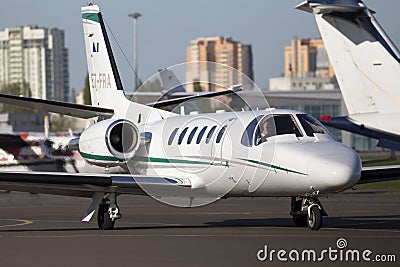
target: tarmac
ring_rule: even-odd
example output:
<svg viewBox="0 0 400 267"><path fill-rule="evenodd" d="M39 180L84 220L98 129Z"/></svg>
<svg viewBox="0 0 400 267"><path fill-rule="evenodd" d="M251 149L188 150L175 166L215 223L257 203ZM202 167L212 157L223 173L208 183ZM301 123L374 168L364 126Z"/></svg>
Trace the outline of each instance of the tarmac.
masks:
<svg viewBox="0 0 400 267"><path fill-rule="evenodd" d="M98 231L96 221L89 223L83 223L79 220L90 204L90 200L86 199L12 192L0 194L0 266L275 266L320 266L320 264L350 266L398 266L400 259L400 191L351 190L320 200L330 216L324 218L323 227L318 231L295 227L289 214L290 199L286 198L239 198L222 200L208 206L197 208L177 208L168 206L148 197L140 196L121 196L118 202L124 218L116 222L116 229L111 231ZM368 257L372 262L340 259L339 251L345 252L350 249L360 251L371 250L372 254ZM301 256L305 250L313 250L317 252L317 262L297 260L292 252L293 259L287 258L291 250L298 250ZM337 249L337 257L335 261L324 254L323 262L318 262L321 250ZM286 250L286 263L277 258L278 250ZM396 262L378 262L376 256L389 258L394 256ZM262 262L266 250L269 256L272 250L277 252Z"/></svg>

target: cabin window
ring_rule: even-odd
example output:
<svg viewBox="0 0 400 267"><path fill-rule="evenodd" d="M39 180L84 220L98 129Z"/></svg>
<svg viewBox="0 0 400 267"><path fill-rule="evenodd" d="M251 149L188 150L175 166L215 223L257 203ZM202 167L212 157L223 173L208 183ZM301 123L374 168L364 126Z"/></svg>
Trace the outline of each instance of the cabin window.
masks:
<svg viewBox="0 0 400 267"><path fill-rule="evenodd" d="M188 139L187 144L190 144L192 141L195 134L198 129L198 127L195 127L190 133Z"/></svg>
<svg viewBox="0 0 400 267"><path fill-rule="evenodd" d="M226 125L222 127L217 136L216 143L220 143L220 141L221 141L224 134L226 130L227 126L228 125Z"/></svg>
<svg viewBox="0 0 400 267"><path fill-rule="evenodd" d="M198 138L197 136L196 144L200 144L201 140L204 135L204 134L206 131L208 127L209 126L204 126L199 133Z"/></svg>
<svg viewBox="0 0 400 267"><path fill-rule="evenodd" d="M168 145L172 145L174 139L177 133L179 128L175 128L172 132L168 140Z"/></svg>
<svg viewBox="0 0 400 267"><path fill-rule="evenodd" d="M181 133L179 136L178 140L178 144L179 146L182 142L185 135L188 130L188 127L186 127Z"/></svg>
<svg viewBox="0 0 400 267"><path fill-rule="evenodd" d="M258 145L262 143L267 141L268 138L277 135L294 134L298 137L302 136L301 132L294 119L291 115L285 115L277 115L269 116L263 119L259 124L256 130L255 140L255 144Z"/></svg>
<svg viewBox="0 0 400 267"><path fill-rule="evenodd" d="M218 126L213 126L208 133L206 139L206 144L208 144L211 140L212 136L215 131L217 127Z"/></svg>

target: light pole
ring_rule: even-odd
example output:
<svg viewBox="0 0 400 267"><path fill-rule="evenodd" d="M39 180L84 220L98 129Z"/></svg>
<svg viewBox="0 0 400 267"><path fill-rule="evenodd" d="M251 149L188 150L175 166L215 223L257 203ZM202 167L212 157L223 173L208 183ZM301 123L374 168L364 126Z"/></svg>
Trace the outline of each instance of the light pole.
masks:
<svg viewBox="0 0 400 267"><path fill-rule="evenodd" d="M134 73L135 71L134 77L134 86L133 90L135 91L137 90L139 85L138 74L138 58L137 39L137 19L142 16L140 13L136 12L128 15L128 16L133 18L133 35L134 41L133 39L133 44L134 52L133 50L134 68Z"/></svg>

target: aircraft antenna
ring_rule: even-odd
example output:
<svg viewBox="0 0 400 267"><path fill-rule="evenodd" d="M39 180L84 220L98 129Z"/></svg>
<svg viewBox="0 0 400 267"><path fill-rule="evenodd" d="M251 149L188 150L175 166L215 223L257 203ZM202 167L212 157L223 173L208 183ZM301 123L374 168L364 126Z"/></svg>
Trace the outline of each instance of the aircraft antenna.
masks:
<svg viewBox="0 0 400 267"><path fill-rule="evenodd" d="M128 64L132 72L137 80L139 85L143 83L142 82L136 71L133 67L130 61L126 55L124 51L120 45L109 25L103 14L103 17L105 24L106 25L109 32L110 32L113 39L117 45L124 58Z"/></svg>

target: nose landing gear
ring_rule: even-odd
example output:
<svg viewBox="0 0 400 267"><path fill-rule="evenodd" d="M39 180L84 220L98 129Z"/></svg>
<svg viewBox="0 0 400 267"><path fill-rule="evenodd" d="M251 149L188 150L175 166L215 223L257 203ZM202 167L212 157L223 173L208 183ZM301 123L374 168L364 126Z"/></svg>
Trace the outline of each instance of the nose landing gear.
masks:
<svg viewBox="0 0 400 267"><path fill-rule="evenodd" d="M321 203L317 197L311 197L302 197L300 200L295 197L291 197L291 209L290 213L293 217L293 221L296 226L303 227L308 226L312 230L319 230L322 225L322 216L328 216L323 207Z"/></svg>

